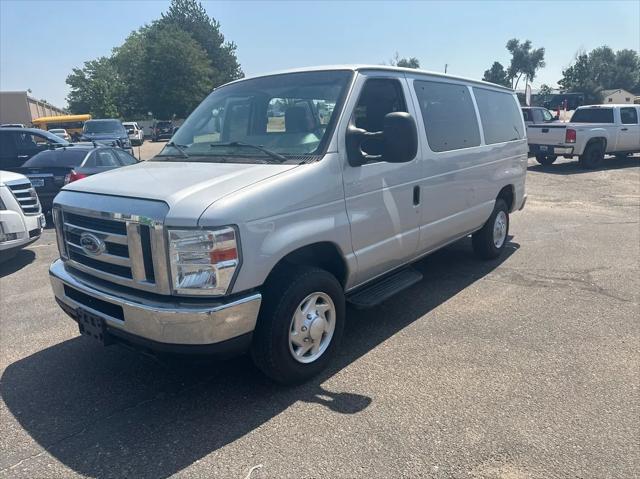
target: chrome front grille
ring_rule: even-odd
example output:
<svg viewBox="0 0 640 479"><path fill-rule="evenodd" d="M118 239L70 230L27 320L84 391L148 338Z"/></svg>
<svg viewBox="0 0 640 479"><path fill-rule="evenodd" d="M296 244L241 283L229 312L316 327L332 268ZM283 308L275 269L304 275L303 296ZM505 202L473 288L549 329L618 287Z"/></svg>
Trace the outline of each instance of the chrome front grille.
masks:
<svg viewBox="0 0 640 479"><path fill-rule="evenodd" d="M96 211L58 205L53 209L55 226L58 232L58 240L61 245L60 252L63 259L69 265L84 273L118 284L161 294L170 294L163 226L161 222L129 214Z"/></svg>
<svg viewBox="0 0 640 479"><path fill-rule="evenodd" d="M39 214L41 210L40 204L35 190L30 182L22 182L20 183L8 183L7 185L11 190L25 215L32 215Z"/></svg>

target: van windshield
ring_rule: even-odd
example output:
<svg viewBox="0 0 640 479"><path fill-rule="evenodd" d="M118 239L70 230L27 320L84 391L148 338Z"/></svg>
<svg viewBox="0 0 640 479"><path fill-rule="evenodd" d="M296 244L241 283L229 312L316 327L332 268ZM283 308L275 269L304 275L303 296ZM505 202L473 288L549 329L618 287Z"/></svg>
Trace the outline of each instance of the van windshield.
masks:
<svg viewBox="0 0 640 479"><path fill-rule="evenodd" d="M157 160L186 161L208 161L271 162L274 158L283 161L304 161L323 154L342 106L348 85L353 73L349 71L336 70L332 71L304 72L276 75L240 81L217 89L206 98L187 119L160 154Z"/></svg>

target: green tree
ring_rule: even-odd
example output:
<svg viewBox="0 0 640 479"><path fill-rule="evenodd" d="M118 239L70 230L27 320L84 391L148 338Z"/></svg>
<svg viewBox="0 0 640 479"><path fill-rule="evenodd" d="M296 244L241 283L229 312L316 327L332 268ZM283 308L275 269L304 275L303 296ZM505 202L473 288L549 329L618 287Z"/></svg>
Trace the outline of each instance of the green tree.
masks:
<svg viewBox="0 0 640 479"><path fill-rule="evenodd" d="M84 112L89 111L96 116L145 117L150 110L157 118L167 118L172 116L185 117L214 87L243 76L236 54L236 45L225 41L218 22L208 16L200 3L195 0L172 0L169 10L159 19L131 33L123 44L114 49L111 57L86 62L83 69L74 69L67 79L71 91L68 97L70 109Z"/></svg>
<svg viewBox="0 0 640 479"><path fill-rule="evenodd" d="M213 18L209 17L201 3L196 0L172 0L167 12L163 13L159 23L163 26L173 26L190 34L194 40L200 44L207 54L212 68L210 77L214 87L245 76L236 57L237 47L234 42L225 42L224 36L220 30L220 24Z"/></svg>
<svg viewBox="0 0 640 479"><path fill-rule="evenodd" d="M95 60L85 62L83 68L74 68L66 80L71 90L67 98L69 109L72 113L89 113L95 117L121 117L117 104L121 93L121 84L113 60L106 57L101 57Z"/></svg>
<svg viewBox="0 0 640 479"><path fill-rule="evenodd" d="M399 59L396 65L396 66L400 67L418 69L420 68L420 64L419 60L415 57L411 57L409 58L403 58Z"/></svg>
<svg viewBox="0 0 640 479"><path fill-rule="evenodd" d="M588 102L600 102L600 91L607 89L621 88L640 93L640 59L636 51L626 49L615 52L606 45L595 49L588 53L580 52L576 55L575 62L562 72L563 78L557 82L565 91L584 93Z"/></svg>
<svg viewBox="0 0 640 479"><path fill-rule="evenodd" d="M533 49L531 41L527 40L521 43L520 40L514 38L508 41L506 45L507 50L510 52L512 57L506 74L511 82L512 89L516 89L523 76L526 83L530 83L535 78L537 71L545 66L544 58L545 50L544 48Z"/></svg>
<svg viewBox="0 0 640 479"><path fill-rule="evenodd" d="M394 58L390 59L388 64L391 66L396 66L400 67L417 69L420 68L420 64L419 60L415 57L400 57L399 53L395 51ZM383 64L387 64L384 61Z"/></svg>
<svg viewBox="0 0 640 479"><path fill-rule="evenodd" d="M511 83L503 66L502 63L495 61L489 70L485 70L484 75L482 79L485 81L508 87L511 87Z"/></svg>
<svg viewBox="0 0 640 479"><path fill-rule="evenodd" d="M203 48L186 32L175 27L159 25L150 29L146 34L146 39L140 67L143 73L139 79L139 86L142 91L142 103L155 117L166 119L173 117L184 118L192 111L213 88L210 62Z"/></svg>

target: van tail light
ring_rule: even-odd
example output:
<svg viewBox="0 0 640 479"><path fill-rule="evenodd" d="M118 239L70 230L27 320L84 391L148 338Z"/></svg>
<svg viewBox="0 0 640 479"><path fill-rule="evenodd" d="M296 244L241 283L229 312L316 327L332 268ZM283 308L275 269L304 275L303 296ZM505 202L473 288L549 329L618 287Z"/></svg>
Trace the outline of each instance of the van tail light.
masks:
<svg viewBox="0 0 640 479"><path fill-rule="evenodd" d="M572 129L566 129L566 133L565 142L568 143L575 143L576 141L576 130Z"/></svg>
<svg viewBox="0 0 640 479"><path fill-rule="evenodd" d="M72 169L71 173L70 173L65 176L65 180L64 183L65 185L70 183L87 177L88 175L81 173L79 173Z"/></svg>

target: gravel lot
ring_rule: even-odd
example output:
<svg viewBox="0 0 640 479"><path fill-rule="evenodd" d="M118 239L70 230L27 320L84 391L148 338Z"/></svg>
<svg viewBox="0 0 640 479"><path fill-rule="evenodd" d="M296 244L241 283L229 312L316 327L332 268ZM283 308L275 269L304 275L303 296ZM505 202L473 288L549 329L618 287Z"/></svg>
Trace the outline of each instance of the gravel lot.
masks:
<svg viewBox="0 0 640 479"><path fill-rule="evenodd" d="M244 357L227 363L159 360L117 347L103 349L78 336L77 327L55 304L47 277L48 264L57 256L54 231L48 229L42 239L0 268L0 390L1 396L0 477L158 477L245 478L255 465L251 478L314 477L554 478L559 477L631 478L640 476L640 320L640 158L608 160L601 171L585 172L566 159L547 169L530 160L527 207L512 217L509 252L498 262L475 261L468 241L462 241L417 263L425 280L371 311L348 310L347 332L335 367L309 384L287 389L268 384ZM164 144L145 143L144 157Z"/></svg>

